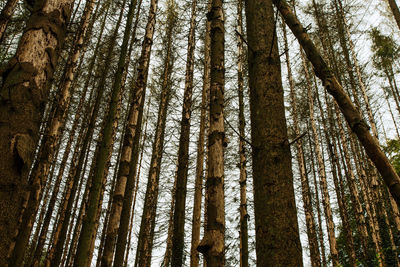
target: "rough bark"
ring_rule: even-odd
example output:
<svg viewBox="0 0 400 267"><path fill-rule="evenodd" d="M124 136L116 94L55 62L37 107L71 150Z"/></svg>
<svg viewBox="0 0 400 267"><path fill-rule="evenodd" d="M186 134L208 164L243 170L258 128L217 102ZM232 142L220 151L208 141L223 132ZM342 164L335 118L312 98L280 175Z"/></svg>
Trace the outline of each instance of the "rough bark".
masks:
<svg viewBox="0 0 400 267"><path fill-rule="evenodd" d="M18 46L16 54L2 71L2 82L0 90L0 152L1 156L0 165L0 237L2 241L0 247L0 265L6 266L7 253L13 250L12 239L18 235L16 231L22 206L25 200L24 196L27 189L27 176L33 160L33 156L39 136L39 129L44 108L49 92L48 84L52 77L59 53L65 37L66 28L71 12L73 0L58 1L50 0L37 5L28 20L25 29Z"/></svg>
<svg viewBox="0 0 400 267"><path fill-rule="evenodd" d="M43 138L41 148L41 152L31 171L29 186L30 190L26 194L25 199L29 200L23 206L21 225L16 240L14 249L9 260L10 264L15 265L21 265L28 244L29 238L33 225L36 213L39 206L43 188L47 182L47 178L54 156L57 144L63 130L70 104L71 96L73 92L72 84L73 82L78 60L81 52L83 48L85 35L94 6L95 0L86 1L86 5L81 20L80 25L80 29L74 41L74 47L68 60L62 79L61 87L57 102L53 104L53 110L50 112L51 116L51 120Z"/></svg>
<svg viewBox="0 0 400 267"><path fill-rule="evenodd" d="M291 162L291 157L288 139L283 100L283 91L281 80L280 60L278 50L272 1L268 0L248 0L246 4L246 8L248 43L248 58L249 74L252 145L255 217L256 233L256 244L257 266L302 266L302 254L299 236L296 207L295 203Z"/></svg>
<svg viewBox="0 0 400 267"><path fill-rule="evenodd" d="M290 9L285 0L273 0L278 9L284 18L286 23L296 37L306 53L308 58L313 65L316 74L321 80L328 92L334 97L351 129L357 136L364 148L369 158L370 158L381 175L385 183L397 204L400 204L400 179L398 175L388 159L381 149L379 144L375 138L369 132L369 128L366 122L364 121L359 112L353 104L341 85L318 51L305 29Z"/></svg>
<svg viewBox="0 0 400 267"><path fill-rule="evenodd" d="M207 16L210 21L210 55L211 59L210 64L210 96L209 101L210 113L209 117L210 121L210 125L208 137L208 173L206 181L206 205L205 216L207 220L204 236L196 249L204 255L208 266L225 266L225 232L224 187L224 149L227 145L224 127L224 85L225 81L224 48L225 40L224 33L225 29L224 24L225 18L222 0L213 0L210 11Z"/></svg>

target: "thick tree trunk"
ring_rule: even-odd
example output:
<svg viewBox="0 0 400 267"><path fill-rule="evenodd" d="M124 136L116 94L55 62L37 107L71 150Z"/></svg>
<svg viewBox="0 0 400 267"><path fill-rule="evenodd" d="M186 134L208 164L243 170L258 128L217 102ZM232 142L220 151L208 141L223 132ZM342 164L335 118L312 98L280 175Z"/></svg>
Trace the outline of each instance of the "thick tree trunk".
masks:
<svg viewBox="0 0 400 267"><path fill-rule="evenodd" d="M186 199L187 189L187 182L189 159L189 147L190 127L192 108L193 75L194 65L195 35L197 1L193 0L192 2L190 26L188 39L185 80L184 99L182 111L182 115L180 129L180 135L178 153L177 178L175 197L175 205L173 223L172 246L171 265L178 267L182 266L184 243Z"/></svg>
<svg viewBox="0 0 400 267"><path fill-rule="evenodd" d="M22 206L26 190L28 173L32 163L34 152L39 135L39 129L44 106L49 93L48 83L52 77L60 49L64 41L67 23L71 13L73 0L51 0L42 3L31 15L19 43L15 57L10 61L2 73L3 78L0 90L1 103L0 108L0 152L1 156L0 163L0 237L2 241L0 247L0 265L6 266L7 253L14 249L11 245L12 239L18 235L16 231Z"/></svg>
<svg viewBox="0 0 400 267"><path fill-rule="evenodd" d="M5 31L7 27L7 25L11 18L16 6L18 2L18 0L8 0L6 4L0 14L0 44L2 43L4 36Z"/></svg>
<svg viewBox="0 0 400 267"><path fill-rule="evenodd" d="M362 118L359 112L353 104L332 72L321 56L305 29L292 12L285 0L272 0L284 18L286 23L291 29L306 53L308 58L313 65L316 74L322 81L328 92L334 97L351 129L357 136L359 140L365 149L367 154L377 168L390 191L397 204L400 204L400 179L398 175L388 159L381 149L379 144L375 138L369 132L369 128Z"/></svg>
<svg viewBox="0 0 400 267"><path fill-rule="evenodd" d="M30 190L25 197L28 201L23 206L22 220L13 252L9 261L14 265L21 265L28 243L30 234L32 229L36 213L39 206L42 193L42 189L45 185L47 181L47 177L53 160L57 144L63 130L69 107L71 96L73 93L73 88L71 88L73 82L78 60L81 52L84 48L84 40L94 6L95 0L86 1L85 9L80 22L80 29L74 43L74 47L67 63L62 79L60 94L56 103L53 104L53 110L50 112L51 116L51 121L49 127L46 131L42 141L41 152L32 170L29 185Z"/></svg>
<svg viewBox="0 0 400 267"><path fill-rule="evenodd" d="M224 48L225 40L224 35L225 31L224 24L225 18L222 0L213 0L208 17L210 21L210 55L211 59L210 64L210 96L209 100L210 114L210 125L208 139L208 173L206 181L206 207L205 216L207 220L204 236L197 248L204 256L208 266L225 266L225 244L224 240L225 234L224 186L224 149L227 145L227 141L225 137L224 122L224 89L225 77L224 54Z"/></svg>
<svg viewBox="0 0 400 267"><path fill-rule="evenodd" d="M302 251L299 236L296 207L294 193L290 151L288 139L283 100L283 90L281 80L280 62L277 44L273 9L271 0L247 0L246 5L248 44L248 55L250 98L251 124L252 131L254 195L256 234L256 244L257 266L302 266Z"/></svg>

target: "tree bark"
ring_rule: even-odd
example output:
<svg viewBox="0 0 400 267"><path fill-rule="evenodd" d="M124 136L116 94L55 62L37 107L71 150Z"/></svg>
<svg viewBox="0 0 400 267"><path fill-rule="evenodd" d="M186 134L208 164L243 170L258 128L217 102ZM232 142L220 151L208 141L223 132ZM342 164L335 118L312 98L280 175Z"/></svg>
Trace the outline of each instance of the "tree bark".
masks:
<svg viewBox="0 0 400 267"><path fill-rule="evenodd" d="M274 13L271 0L248 0L246 4L246 8L248 43L248 55L251 121L254 191L257 266L302 266L302 253L299 235L293 184L293 178L291 164L291 157L287 133L287 129L284 111L283 94L280 65L275 26Z"/></svg>
<svg viewBox="0 0 400 267"><path fill-rule="evenodd" d="M39 135L39 129L43 111L49 92L48 83L52 77L59 53L65 38L66 28L71 12L73 0L67 0L57 1L51 0L42 3L32 12L18 46L16 54L1 73L3 77L0 92L0 151L1 157L0 162L0 237L2 241L0 247L0 265L6 266L7 254L13 250L12 239L18 235L16 231L22 206L25 200L24 196L27 189L27 176L33 160L33 155Z"/></svg>
<svg viewBox="0 0 400 267"><path fill-rule="evenodd" d="M210 55L211 59L210 64L210 97L209 101L210 113L210 125L208 139L208 173L206 181L206 207L205 216L207 219L207 223L204 236L197 248L204 256L208 266L225 266L225 244L224 240L225 234L224 187L224 149L227 145L227 141L225 137L224 122L224 85L225 81L224 48L225 41L224 32L225 31L224 24L225 18L222 0L212 0L211 9L207 16L210 21Z"/></svg>

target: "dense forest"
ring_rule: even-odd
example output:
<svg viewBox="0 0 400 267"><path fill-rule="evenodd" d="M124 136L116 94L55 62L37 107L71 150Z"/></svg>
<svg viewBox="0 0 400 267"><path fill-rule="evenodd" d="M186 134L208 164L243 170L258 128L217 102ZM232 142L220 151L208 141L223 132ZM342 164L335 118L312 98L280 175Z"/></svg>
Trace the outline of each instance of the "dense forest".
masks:
<svg viewBox="0 0 400 267"><path fill-rule="evenodd" d="M396 0L310 0L304 1L280 0L0 0L0 266L18 267L59 266L174 267L267 266L352 266L400 266L400 88L400 13Z"/></svg>

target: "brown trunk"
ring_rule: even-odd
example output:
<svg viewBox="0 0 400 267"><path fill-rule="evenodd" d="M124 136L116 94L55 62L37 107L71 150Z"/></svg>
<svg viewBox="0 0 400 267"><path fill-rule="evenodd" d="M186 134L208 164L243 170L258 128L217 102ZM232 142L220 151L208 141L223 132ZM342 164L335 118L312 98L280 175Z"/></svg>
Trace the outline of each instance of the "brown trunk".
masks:
<svg viewBox="0 0 400 267"><path fill-rule="evenodd" d="M246 148L244 139L245 133L244 97L244 91L243 64L244 59L243 52L243 41L240 35L238 37L238 55L237 53L238 61L237 60L238 67L238 85L239 107L239 166L240 176L239 180L240 190L240 230L239 234L240 238L240 267L248 267L248 222L249 216L247 210L247 189L246 182L247 184L246 155ZM243 28L242 9L243 5L242 0L239 0L237 6L237 17L238 27L237 32L241 35L243 35Z"/></svg>
<svg viewBox="0 0 400 267"><path fill-rule="evenodd" d="M131 208L132 212L129 224L129 234L127 242L128 242L126 253L124 261L124 266L126 267L129 256L131 241L133 222L134 214L136 203L136 199L139 186L139 182L141 173L143 156L144 150L144 146L146 142L147 138L147 132L149 116L150 107L151 99L151 94L148 100L148 102L146 116L146 120L144 130L144 134L142 138L142 143L140 147L141 152L140 153L139 165L137 174L136 175L136 180L134 185L133 200L132 206Z"/></svg>
<svg viewBox="0 0 400 267"><path fill-rule="evenodd" d="M387 1L389 5L391 10L392 10L394 18L400 30L400 13L399 9L395 0L387 0Z"/></svg>
<svg viewBox="0 0 400 267"><path fill-rule="evenodd" d="M329 132L328 127L327 122L323 113L323 109L318 92L316 91L317 100L321 118L322 120L324 133L328 148L331 165L331 169L334 183L335 191L337 197L339 209L340 216L342 220L342 226L345 233L346 243L346 248L349 258L351 266L356 266L357 262L357 258L355 250L353 237L349 219L348 217L347 204L344 193L342 195L341 186L342 177L341 172L341 167L339 162L339 158L336 147L336 141L334 137L330 138L333 132L331 127ZM316 89L317 87L316 78L314 75L314 83ZM328 111L328 117L332 113ZM330 121L333 119L329 117ZM364 259L365 257L365 250L364 252Z"/></svg>
<svg viewBox="0 0 400 267"><path fill-rule="evenodd" d="M173 68L174 58L173 52L174 48L172 37L172 35L175 31L177 19L175 3L172 1L168 3L167 12L167 24L165 32L166 42L164 45L165 52L162 79L162 89L157 121L152 150L152 155L149 170L148 181L145 196L143 212L141 220L135 266L138 262L139 266L147 267L151 267L151 260L157 205L160 172L164 141L164 136L166 124L167 111L169 103L171 91L171 77Z"/></svg>
<svg viewBox="0 0 400 267"><path fill-rule="evenodd" d="M201 212L202 200L202 191L204 175L204 159L205 151L204 153L205 132L207 116L206 111L207 109L208 97L210 86L210 22L206 19L206 27L204 41L204 62L203 81L202 96L200 120L200 126L197 147L196 172L195 181L195 186L193 210L191 243L190 260L190 267L199 267L199 252L197 251L197 247L200 241ZM208 0L208 10L210 10L211 0Z"/></svg>
<svg viewBox="0 0 400 267"><path fill-rule="evenodd" d="M304 55L303 51L300 51L304 69L305 73L305 77L307 85L307 89L308 103L311 125L313 139L315 146L315 151L317 158L318 168L318 172L320 180L320 185L322 192L322 202L326 219L327 224L328 238L330 246L330 252L332 260L332 265L335 266L339 265L339 261L336 241L333 217L328 189L328 185L327 180L325 169L325 164L323 158L323 154L318 135L317 131L317 127L314 114L314 102L312 90L311 79L312 79L308 71L308 67Z"/></svg>
<svg viewBox="0 0 400 267"><path fill-rule="evenodd" d="M175 195L177 183L177 175L175 175L174 180L174 184L172 189L171 198L171 205L169 215L169 219L168 228L167 232L168 232L167 236L166 245L166 249L164 255L163 261L161 265L163 267L169 267L171 262L172 252L173 240L174 216L175 203L176 195ZM173 266L175 265L170 265Z"/></svg>
<svg viewBox="0 0 400 267"><path fill-rule="evenodd" d="M53 74L59 52L65 37L66 26L72 9L72 0L64 0L60 1L50 0L36 6L36 9L32 12L20 41L15 57L11 59L2 73L3 77L0 92L1 97L0 114L0 150L1 154L0 167L0 182L1 186L0 201L0 237L2 241L0 247L0 265L6 266L7 253L13 251L12 239L18 235L16 230L23 203L26 190L28 173L39 136L39 129L44 106L47 100L49 89L47 85Z"/></svg>
<svg viewBox="0 0 400 267"><path fill-rule="evenodd" d="M386 184L396 203L400 204L400 179L398 175L388 159L381 149L379 144L375 138L369 132L369 127L362 118L359 112L353 104L341 85L321 56L305 29L292 12L287 4L285 0L273 0L278 9L284 18L286 23L291 29L294 34L305 51L309 60L313 64L316 75L321 79L328 92L334 97L351 129L357 136L359 140L365 149L367 154L377 168Z"/></svg>
<svg viewBox="0 0 400 267"><path fill-rule="evenodd" d="M7 25L11 18L16 6L18 2L18 0L8 0L6 4L2 10L0 14L0 44L2 43L4 36L5 31L7 27Z"/></svg>
<svg viewBox="0 0 400 267"><path fill-rule="evenodd" d="M320 197L316 175L316 170L313 156L311 156L311 170L312 168L314 186L316 198L315 197L317 211L318 225L318 237L321 249L322 261L322 266L325 267L327 266L327 261L325 251L325 245L323 232L322 225L321 206L319 201ZM311 155L314 155L312 143L310 135L308 135L308 143ZM309 128L307 124L307 130L309 133Z"/></svg>
<svg viewBox="0 0 400 267"><path fill-rule="evenodd" d="M60 94L56 103L53 104L54 109L50 112L51 116L51 121L42 141L41 153L35 164L31 173L29 184L30 191L24 197L29 201L23 204L22 221L17 235L14 249L9 260L14 265L19 265L22 263L25 250L27 246L37 210L39 205L43 186L45 186L49 170L52 163L57 144L63 130L69 107L72 92L71 87L74 79L74 75L81 50L83 49L85 35L94 6L95 0L86 1L85 9L80 22L80 29L74 43L74 47L67 63L62 80Z"/></svg>
<svg viewBox="0 0 400 267"><path fill-rule="evenodd" d="M139 153L139 145L141 129L142 125L143 109L145 98L150 58L151 51L153 40L154 29L156 21L157 0L152 0L150 4L148 19L140 58L138 62L137 74L137 78L133 87L133 101L130 107L124 144L127 150L128 155L122 154L126 156L123 164L123 159L121 156L120 170L122 177L126 184L121 186L124 186L124 192L122 200L122 208L120 218L120 223L118 231L118 235L114 260L114 266L122 266L124 259L126 245L126 241L128 233L129 223L133 192L135 184L135 178ZM119 186L117 184L116 191Z"/></svg>
<svg viewBox="0 0 400 267"><path fill-rule="evenodd" d="M180 135L178 153L177 178L175 197L175 207L173 217L173 224L171 265L178 267L182 266L184 244L185 224L185 218L188 168L189 162L189 149L190 127L192 108L193 75L194 65L195 35L197 0L192 1L190 26L188 39L185 80L184 98L180 128Z"/></svg>
<svg viewBox="0 0 400 267"><path fill-rule="evenodd" d="M206 205L205 216L207 219L207 223L204 236L196 249L204 255L208 266L225 266L225 241L224 243L225 231L224 190L224 149L227 145L227 141L225 137L224 122L224 89L225 77L224 54L224 46L225 42L224 35L225 30L224 25L225 18L222 0L212 0L211 9L206 19L210 20L210 55L211 59L210 64L210 96L209 100L210 114L210 122L208 140L208 173L206 181Z"/></svg>
<svg viewBox="0 0 400 267"><path fill-rule="evenodd" d="M311 263L313 267L321 266L321 259L319 251L318 244L316 229L314 218L314 214L312 204L311 194L304 156L303 143L300 138L296 143L296 154L300 172L300 176L302 192L303 204L306 220L307 234L310 253ZM284 23L282 27L284 35L285 52L288 77L290 89L290 98L292 110L292 115L294 131L297 136L301 136L299 124L298 120L298 116L295 92L295 86L292 74L292 71L290 63L289 50L287 39L286 29L286 25Z"/></svg>
<svg viewBox="0 0 400 267"><path fill-rule="evenodd" d="M281 80L280 60L278 50L274 17L274 12L271 0L247 0L246 5L248 44L248 56L251 118L254 191L257 266L302 266L302 252L300 243L293 183L290 148L288 142L286 121L284 111L283 90Z"/></svg>

